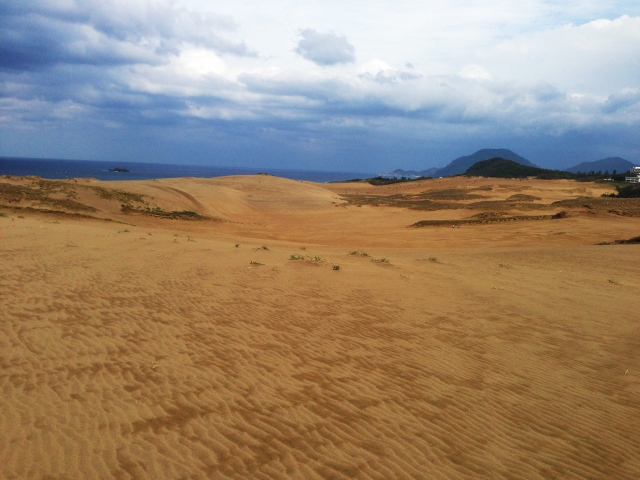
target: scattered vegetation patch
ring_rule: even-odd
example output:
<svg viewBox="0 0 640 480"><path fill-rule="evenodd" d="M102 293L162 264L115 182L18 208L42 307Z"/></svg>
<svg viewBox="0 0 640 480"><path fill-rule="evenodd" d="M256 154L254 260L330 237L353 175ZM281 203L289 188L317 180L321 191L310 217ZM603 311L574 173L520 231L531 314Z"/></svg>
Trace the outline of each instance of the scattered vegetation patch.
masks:
<svg viewBox="0 0 640 480"><path fill-rule="evenodd" d="M549 205L529 202L525 202L504 200L486 200L475 202L465 205L465 208L477 210L487 210L500 211L517 209L521 211L524 210L530 211L531 210L547 210L552 208Z"/></svg>
<svg viewBox="0 0 640 480"><path fill-rule="evenodd" d="M88 206L73 199L75 192L72 187L61 182L40 181L33 182L33 187L22 185L17 185L6 183L0 183L0 200L9 204L13 204L26 202L34 206L42 206L60 208L73 211L97 211L94 207ZM65 196L67 198L54 198L49 195Z"/></svg>
<svg viewBox="0 0 640 480"><path fill-rule="evenodd" d="M379 176L363 179L357 178L346 180L328 182L331 183L345 183L366 182L372 185L377 186L381 186L395 184L400 183L413 182L417 181L422 180L432 179L433 177L426 176L414 177L386 177Z"/></svg>
<svg viewBox="0 0 640 480"><path fill-rule="evenodd" d="M485 219L490 219L488 220L502 218L506 215L505 214L500 212L483 212L476 214L471 217L472 218L484 220Z"/></svg>
<svg viewBox="0 0 640 480"><path fill-rule="evenodd" d="M468 208L463 204L445 203L424 198L424 194L412 195L395 194L393 195L373 195L351 194L344 194L340 196L351 205L362 206L362 205L379 206L388 206L418 210L435 211L440 210Z"/></svg>
<svg viewBox="0 0 640 480"><path fill-rule="evenodd" d="M131 232L127 229L123 229L125 230L119 230L118 233L127 233Z"/></svg>
<svg viewBox="0 0 640 480"><path fill-rule="evenodd" d="M311 256L305 255L294 254L290 255L290 260L301 261L316 263L323 263L327 261L322 257L320 256Z"/></svg>
<svg viewBox="0 0 640 480"><path fill-rule="evenodd" d="M515 194L513 195L512 195L505 200L509 201L513 201L526 202L541 200L541 197L533 196L535 195L521 194Z"/></svg>
<svg viewBox="0 0 640 480"><path fill-rule="evenodd" d="M597 244L600 245L608 245L629 244L640 244L640 236L639 236L628 239L625 239L617 240L610 242L604 242Z"/></svg>
<svg viewBox="0 0 640 480"><path fill-rule="evenodd" d="M493 212L488 212L478 217L475 216L468 219L456 220L425 220L417 222L409 226L410 227L416 228L432 226L449 226L472 225L488 224L501 222L522 221L548 220L564 218L567 216L567 212L560 212L554 215L523 215L507 216Z"/></svg>
<svg viewBox="0 0 640 480"><path fill-rule="evenodd" d="M183 210L183 211L159 212L155 212L155 216L164 217L162 218L180 219L195 220L204 219L205 217L196 212L192 211Z"/></svg>
<svg viewBox="0 0 640 480"><path fill-rule="evenodd" d="M8 215L6 213L2 212L0 212L0 217L8 217Z"/></svg>
<svg viewBox="0 0 640 480"><path fill-rule="evenodd" d="M458 202L487 197L470 193L477 190L451 189L432 192L428 191L418 194L368 195L360 194L343 194L342 198L350 204L355 206L368 205L377 207L386 206L416 210L432 211L466 209L477 210L511 210L516 209L521 210L542 210L554 208L550 205L520 200L481 200L469 203L456 203Z"/></svg>
<svg viewBox="0 0 640 480"><path fill-rule="evenodd" d="M375 258L371 258L371 261L377 263L390 263L390 259L386 258L387 257L383 257L378 259Z"/></svg>
<svg viewBox="0 0 640 480"><path fill-rule="evenodd" d="M421 180L431 179L434 177L422 177L424 176L413 178L404 177L398 178L391 178L383 177L377 176L379 177L369 178L365 180L371 185L378 186L389 185L393 184L402 183L413 182Z"/></svg>
<svg viewBox="0 0 640 480"><path fill-rule="evenodd" d="M602 198L580 197L581 198L563 200L554 202L551 205L552 208L562 207L571 208L580 208L589 210L591 212L601 211L621 216L640 217L640 198Z"/></svg>
<svg viewBox="0 0 640 480"><path fill-rule="evenodd" d="M350 183L361 182L364 180L359 178L353 178L355 179L342 180L332 181L328 183Z"/></svg>
<svg viewBox="0 0 640 480"><path fill-rule="evenodd" d="M144 199L144 195L137 194L116 189L110 189L103 187L96 186L92 186L91 189L93 189L98 196L104 199L112 200L116 200L120 202L125 204L140 203L146 203Z"/></svg>
<svg viewBox="0 0 640 480"><path fill-rule="evenodd" d="M260 266L261 265L265 265L262 263L260 263L256 261L251 260L253 261L250 261L250 265L256 265Z"/></svg>
<svg viewBox="0 0 640 480"><path fill-rule="evenodd" d="M459 188L461 189L452 189L436 190L424 192L421 195L422 198L436 200L455 200L459 201L486 198L485 196L476 194L470 192L474 191L479 189L475 189L469 190Z"/></svg>
<svg viewBox="0 0 640 480"><path fill-rule="evenodd" d="M139 208L134 208L129 204L122 204L121 207L123 213L136 213L143 214L159 218L186 220L212 220L212 218L204 216L196 212L187 210L179 211L166 211L159 207L146 207L145 209Z"/></svg>
<svg viewBox="0 0 640 480"><path fill-rule="evenodd" d="M520 192L526 190L530 190L532 187L528 185L514 185L502 184L498 186L500 187L499 188L509 191L516 192Z"/></svg>
<svg viewBox="0 0 640 480"><path fill-rule="evenodd" d="M640 198L640 185L630 185L626 186L616 186L617 193L603 194L602 197L625 198Z"/></svg>
<svg viewBox="0 0 640 480"><path fill-rule="evenodd" d="M370 257L371 257L368 253L364 252L354 251L352 251L348 253L348 255L353 256Z"/></svg>
<svg viewBox="0 0 640 480"><path fill-rule="evenodd" d="M428 257L428 260L431 262L438 262L438 258L436 257Z"/></svg>
<svg viewBox="0 0 640 480"><path fill-rule="evenodd" d="M332 267L332 269L338 271L336 270L340 270L340 266L337 264L333 264Z"/></svg>

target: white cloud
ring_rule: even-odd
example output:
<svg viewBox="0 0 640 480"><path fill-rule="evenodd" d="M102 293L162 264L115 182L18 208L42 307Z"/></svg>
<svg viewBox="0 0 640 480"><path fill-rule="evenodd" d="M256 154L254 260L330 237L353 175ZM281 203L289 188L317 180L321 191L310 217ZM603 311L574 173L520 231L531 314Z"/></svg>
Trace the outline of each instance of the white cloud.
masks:
<svg viewBox="0 0 640 480"><path fill-rule="evenodd" d="M192 77L213 76L218 76L223 77L227 76L229 69L227 65L215 52L200 48L183 50L175 60L175 69L182 73Z"/></svg>
<svg viewBox="0 0 640 480"><path fill-rule="evenodd" d="M477 80L475 79L484 80L489 80L492 78L490 73L488 71L477 65L472 64L466 66L461 70L459 75L463 78L468 79Z"/></svg>
<svg viewBox="0 0 640 480"><path fill-rule="evenodd" d="M544 81L569 89L578 88L582 91L607 95L617 90L638 86L640 82L640 17L630 17L625 15L613 20L601 19L577 26L570 24L542 31L520 35L501 42L489 49L479 52L479 56L495 75L505 79Z"/></svg>
<svg viewBox="0 0 640 480"><path fill-rule="evenodd" d="M345 36L339 36L333 32L329 33L320 33L313 29L307 28L299 31L301 37L295 50L300 56L321 66L351 63L355 61L355 48L350 44Z"/></svg>
<svg viewBox="0 0 640 480"><path fill-rule="evenodd" d="M360 66L359 70L361 74L368 74L374 76L381 73L394 70L390 65L382 60L378 59L373 59Z"/></svg>

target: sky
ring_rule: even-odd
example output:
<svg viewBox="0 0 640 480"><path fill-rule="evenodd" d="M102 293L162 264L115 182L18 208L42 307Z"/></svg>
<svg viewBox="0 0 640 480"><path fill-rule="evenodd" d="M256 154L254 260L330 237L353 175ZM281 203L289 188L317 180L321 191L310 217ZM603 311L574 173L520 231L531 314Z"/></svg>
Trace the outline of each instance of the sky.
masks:
<svg viewBox="0 0 640 480"><path fill-rule="evenodd" d="M615 155L640 163L640 1L542 0L338 0L237 0L230 2L203 0L0 0L0 156L128 161L371 172L439 167L482 148L508 148L542 167L560 168Z"/></svg>

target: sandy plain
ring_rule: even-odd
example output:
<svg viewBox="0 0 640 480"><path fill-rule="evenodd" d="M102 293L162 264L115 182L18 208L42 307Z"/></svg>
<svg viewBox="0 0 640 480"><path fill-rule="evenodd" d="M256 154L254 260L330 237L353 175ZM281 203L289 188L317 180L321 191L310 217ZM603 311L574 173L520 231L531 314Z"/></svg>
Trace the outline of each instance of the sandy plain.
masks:
<svg viewBox="0 0 640 480"><path fill-rule="evenodd" d="M608 185L559 181L452 178L377 187L362 183L320 185L262 175L211 179L186 178L135 182L101 182L89 179L58 181L11 177L0 177L0 182L0 304L0 477L22 479L377 478L640 478L640 245L597 245L640 235L640 200L602 199Z"/></svg>

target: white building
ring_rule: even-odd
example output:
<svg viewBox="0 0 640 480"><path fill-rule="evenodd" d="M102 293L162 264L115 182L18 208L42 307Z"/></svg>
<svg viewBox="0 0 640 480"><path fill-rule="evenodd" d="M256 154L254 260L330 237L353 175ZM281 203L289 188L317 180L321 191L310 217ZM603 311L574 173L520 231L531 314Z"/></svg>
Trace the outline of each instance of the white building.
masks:
<svg viewBox="0 0 640 480"><path fill-rule="evenodd" d="M631 177L625 177L625 181L628 183L640 183L640 176L635 176Z"/></svg>
<svg viewBox="0 0 640 480"><path fill-rule="evenodd" d="M640 174L640 166L635 166L630 168L629 173L634 174Z"/></svg>

